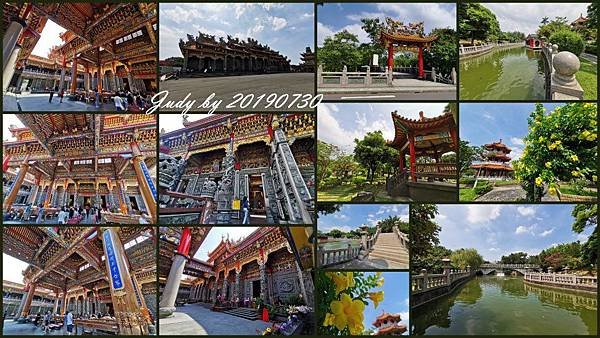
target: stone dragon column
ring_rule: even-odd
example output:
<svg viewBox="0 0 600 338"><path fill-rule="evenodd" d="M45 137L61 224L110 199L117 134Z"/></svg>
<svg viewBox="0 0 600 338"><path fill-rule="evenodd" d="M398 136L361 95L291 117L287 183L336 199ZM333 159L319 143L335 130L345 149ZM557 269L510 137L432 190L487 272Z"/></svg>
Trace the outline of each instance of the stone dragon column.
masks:
<svg viewBox="0 0 600 338"><path fill-rule="evenodd" d="M164 287L159 305L159 317L164 318L172 315L176 311L175 303L179 289L182 275L186 264L189 258L189 251L192 239L191 230L188 226L183 229L178 247L173 257L172 263L165 287Z"/></svg>

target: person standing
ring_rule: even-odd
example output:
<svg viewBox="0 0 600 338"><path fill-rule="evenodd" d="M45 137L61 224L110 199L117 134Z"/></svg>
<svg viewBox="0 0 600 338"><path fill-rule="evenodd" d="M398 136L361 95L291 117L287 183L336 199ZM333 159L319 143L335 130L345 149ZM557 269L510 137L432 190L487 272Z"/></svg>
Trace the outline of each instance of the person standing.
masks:
<svg viewBox="0 0 600 338"><path fill-rule="evenodd" d="M43 219L43 215L44 211L43 204L40 204L38 209L38 213L36 221L36 225L37 224L41 223Z"/></svg>
<svg viewBox="0 0 600 338"><path fill-rule="evenodd" d="M48 310L44 317L44 332L46 335L49 331L49 327L51 318L51 312L49 311Z"/></svg>
<svg viewBox="0 0 600 338"><path fill-rule="evenodd" d="M64 93L64 89L61 89L59 93L60 101L61 104L63 101Z"/></svg>
<svg viewBox="0 0 600 338"><path fill-rule="evenodd" d="M67 328L67 335L73 335L73 316L71 311L67 311L67 313L65 316L65 324Z"/></svg>
<svg viewBox="0 0 600 338"><path fill-rule="evenodd" d="M242 224L250 224L249 213L249 202L246 196L244 196L242 201L242 205L241 205L243 213L244 214Z"/></svg>
<svg viewBox="0 0 600 338"><path fill-rule="evenodd" d="M54 95L55 88L50 87L52 88L50 88L49 99L49 103L51 103Z"/></svg>

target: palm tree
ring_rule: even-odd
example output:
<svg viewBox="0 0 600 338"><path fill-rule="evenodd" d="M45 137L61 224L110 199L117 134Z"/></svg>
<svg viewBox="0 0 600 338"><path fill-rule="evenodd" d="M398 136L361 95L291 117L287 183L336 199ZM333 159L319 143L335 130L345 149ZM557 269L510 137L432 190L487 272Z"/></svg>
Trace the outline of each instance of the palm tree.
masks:
<svg viewBox="0 0 600 338"><path fill-rule="evenodd" d="M543 23L543 25L548 23L549 22L549 18L546 16L542 18L541 23L542 25Z"/></svg>

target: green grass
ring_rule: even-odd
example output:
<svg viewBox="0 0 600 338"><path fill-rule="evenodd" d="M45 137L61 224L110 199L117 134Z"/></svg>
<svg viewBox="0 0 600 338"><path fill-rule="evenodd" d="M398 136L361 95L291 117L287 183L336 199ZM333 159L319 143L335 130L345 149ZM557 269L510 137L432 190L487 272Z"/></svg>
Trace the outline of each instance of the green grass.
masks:
<svg viewBox="0 0 600 338"><path fill-rule="evenodd" d="M495 181L494 187L495 186L505 186L512 185L516 185L519 183L515 180L502 180L500 181Z"/></svg>
<svg viewBox="0 0 600 338"><path fill-rule="evenodd" d="M329 189L319 189L317 195L317 202L349 202L356 193L363 191L371 192L375 194L375 200L378 202L388 202L401 201L404 199L395 199L387 195L384 184L378 184L375 181L373 185L366 184L362 187L358 187L352 184L341 184Z"/></svg>
<svg viewBox="0 0 600 338"><path fill-rule="evenodd" d="M478 197L475 193L474 189L472 188L463 188L459 189L459 201L462 202L472 201L476 198Z"/></svg>
<svg viewBox="0 0 600 338"><path fill-rule="evenodd" d="M584 196L596 196L597 192L594 190L589 190L585 189L584 191L579 192L574 186L570 185L565 185L561 184L559 188L560 192L563 194L575 195Z"/></svg>
<svg viewBox="0 0 600 338"><path fill-rule="evenodd" d="M582 58L580 58L581 65L580 70L576 73L576 77L579 83L582 87L584 91L584 100L597 100L597 66L591 62Z"/></svg>

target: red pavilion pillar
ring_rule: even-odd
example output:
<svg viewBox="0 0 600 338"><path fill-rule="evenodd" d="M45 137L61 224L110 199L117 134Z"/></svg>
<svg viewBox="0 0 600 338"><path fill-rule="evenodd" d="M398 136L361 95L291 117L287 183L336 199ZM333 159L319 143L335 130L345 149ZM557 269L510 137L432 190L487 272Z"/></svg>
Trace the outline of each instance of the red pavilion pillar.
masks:
<svg viewBox="0 0 600 338"><path fill-rule="evenodd" d="M424 70L423 51L423 47L421 44L418 48L418 78L423 79L424 77Z"/></svg>
<svg viewBox="0 0 600 338"><path fill-rule="evenodd" d="M390 72L393 71L394 61L394 48L392 43L391 42L388 46L388 54L387 67Z"/></svg>
<svg viewBox="0 0 600 338"><path fill-rule="evenodd" d="M3 172L5 172L7 171L9 166L9 162L11 158L11 156L9 155L5 155L3 161Z"/></svg>
<svg viewBox="0 0 600 338"><path fill-rule="evenodd" d="M408 136L409 140L410 162L410 175L413 182L416 182L416 169L415 148L415 144L414 135L411 134Z"/></svg>

